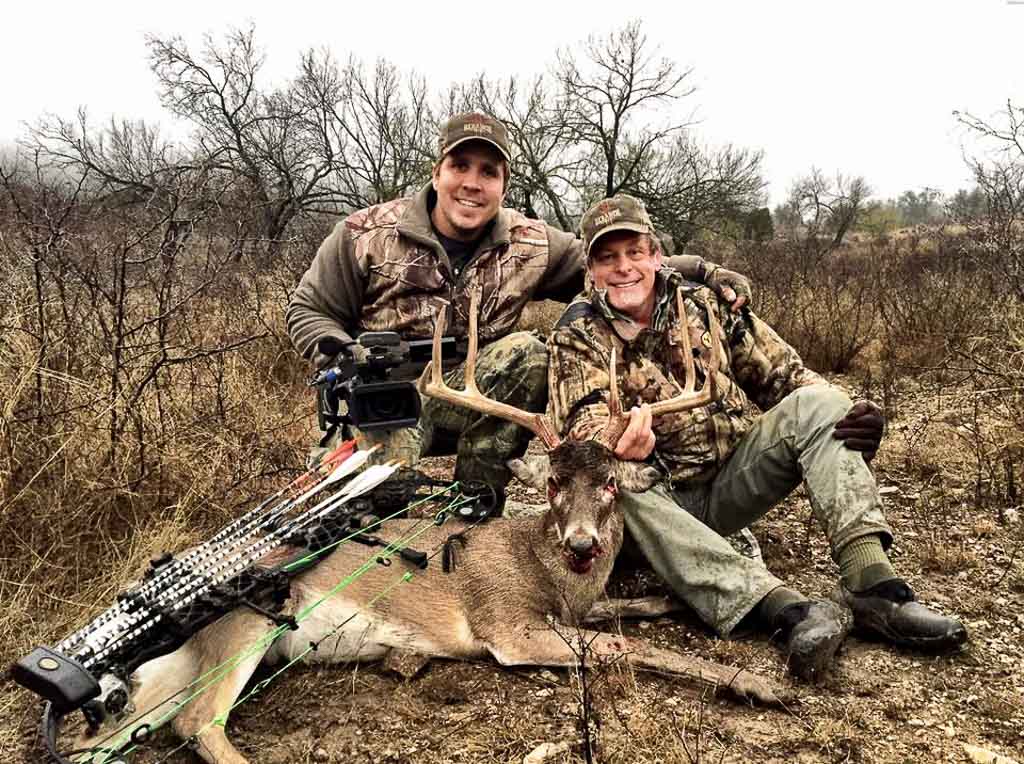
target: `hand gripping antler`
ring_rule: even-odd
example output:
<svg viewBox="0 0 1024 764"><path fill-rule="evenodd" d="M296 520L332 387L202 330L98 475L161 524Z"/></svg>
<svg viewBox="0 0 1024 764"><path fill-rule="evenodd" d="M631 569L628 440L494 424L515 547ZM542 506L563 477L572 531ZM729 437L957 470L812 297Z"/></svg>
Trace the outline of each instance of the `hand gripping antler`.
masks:
<svg viewBox="0 0 1024 764"><path fill-rule="evenodd" d="M478 320L479 294L474 290L471 295L469 322L469 345L464 367L465 390L461 391L454 390L443 381L440 346L446 323L445 310L441 310L435 323L432 352L430 381L422 388L425 394L456 405L513 422L531 431L539 437L549 451L557 447L561 442L550 419L542 414L534 413L485 397L478 389L475 379L475 368L478 344Z"/></svg>
<svg viewBox="0 0 1024 764"><path fill-rule="evenodd" d="M684 362L685 380L680 394L672 398L651 404L650 408L653 416L694 409L707 405L718 398L716 375L721 363L721 347L718 340L719 324L713 307L709 304L707 309L709 326L708 331L711 341L711 356L705 371L705 379L700 390L694 393L695 371L693 352L681 292L676 290L677 320L681 337L681 354ZM618 389L615 350L613 346L609 364L609 420L598 439L610 449L614 449L629 423L629 415L623 413Z"/></svg>

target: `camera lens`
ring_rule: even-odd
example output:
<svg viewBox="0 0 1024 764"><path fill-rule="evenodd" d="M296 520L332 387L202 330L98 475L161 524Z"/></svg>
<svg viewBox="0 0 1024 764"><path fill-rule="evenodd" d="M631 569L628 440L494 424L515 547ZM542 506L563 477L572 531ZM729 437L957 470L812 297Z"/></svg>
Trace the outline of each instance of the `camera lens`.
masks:
<svg viewBox="0 0 1024 764"><path fill-rule="evenodd" d="M419 394L415 386L408 382L384 382L367 384L351 389L350 410L353 424L358 428L369 431L376 429L393 429L412 425L417 422L420 412L420 403Z"/></svg>
<svg viewBox="0 0 1024 764"><path fill-rule="evenodd" d="M367 413L370 418L377 420L385 420L399 418L404 410L406 402L401 396L397 395L380 394L367 400Z"/></svg>

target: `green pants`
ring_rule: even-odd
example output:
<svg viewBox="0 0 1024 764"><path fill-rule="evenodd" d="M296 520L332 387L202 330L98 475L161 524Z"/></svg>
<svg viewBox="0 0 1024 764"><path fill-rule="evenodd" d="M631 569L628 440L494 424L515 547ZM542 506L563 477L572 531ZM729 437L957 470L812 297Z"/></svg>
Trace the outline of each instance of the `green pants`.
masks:
<svg viewBox="0 0 1024 764"><path fill-rule="evenodd" d="M427 455L456 453L455 480L483 480L497 489L505 488L512 475L505 462L523 455L532 436L531 432L510 422L421 395L422 413L416 426L394 430L360 433L365 449L377 443L383 446L374 457L377 462L400 458L410 467ZM547 405L547 380L548 358L545 343L532 333L516 332L488 344L478 352L475 376L478 388L484 396L533 412L543 412ZM456 390L463 390L464 366L460 365L445 374L445 382ZM327 448L314 449L313 459L337 443L326 443Z"/></svg>
<svg viewBox="0 0 1024 764"><path fill-rule="evenodd" d="M803 482L810 498L813 512L829 541L834 559L847 543L868 534L878 534L887 548L891 543L891 531L885 520L874 478L859 452L851 451L832 436L833 426L853 405L845 394L825 384L800 388L758 419L714 478L706 483L670 486L663 484L641 494L623 493L621 500L629 533L662 579L714 629L725 637L764 596L783 583L759 562L743 557L724 538L753 523Z"/></svg>

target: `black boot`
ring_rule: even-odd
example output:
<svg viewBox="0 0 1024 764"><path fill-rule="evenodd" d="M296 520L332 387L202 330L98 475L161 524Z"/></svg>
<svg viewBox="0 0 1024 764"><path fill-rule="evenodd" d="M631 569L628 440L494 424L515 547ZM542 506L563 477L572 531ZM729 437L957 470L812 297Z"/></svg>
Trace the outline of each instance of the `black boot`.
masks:
<svg viewBox="0 0 1024 764"><path fill-rule="evenodd" d="M899 578L881 582L862 593L853 593L841 584L833 596L835 600L848 606L853 612L855 626L860 630L882 638L899 646L931 651L949 650L963 645L968 639L967 632L961 621L941 614L916 601L916 595L906 582Z"/></svg>
<svg viewBox="0 0 1024 764"><path fill-rule="evenodd" d="M853 620L849 610L833 602L825 600L809 600L788 605L781 610L773 621L774 637L782 643L787 655L787 662L790 673L802 680L810 682L820 681L829 671L839 648L851 628Z"/></svg>

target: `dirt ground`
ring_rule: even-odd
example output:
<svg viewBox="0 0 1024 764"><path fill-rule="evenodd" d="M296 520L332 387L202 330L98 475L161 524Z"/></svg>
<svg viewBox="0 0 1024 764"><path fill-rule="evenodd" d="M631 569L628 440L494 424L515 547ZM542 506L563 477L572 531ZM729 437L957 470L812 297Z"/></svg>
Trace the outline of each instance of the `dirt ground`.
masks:
<svg viewBox="0 0 1024 764"><path fill-rule="evenodd" d="M993 499L980 503L976 475L962 454L972 425L963 421L966 401L905 384L900 416L874 466L897 537L893 560L924 602L964 620L972 638L964 651L948 656L920 655L853 637L847 642L832 676L819 686L798 685L787 678L779 652L758 633L722 642L689 614L610 626L690 654L742 666L768 676L786 694L786 709L768 710L702 694L692 686L666 677L636 674L619 666L596 666L588 676L595 762L938 762L991 761L968 758L964 743L1024 762L1024 525L1016 508ZM542 743L566 744L546 762L583 762L581 685L579 676L539 669L503 669L495 664L434 661L408 679L387 666L294 669L233 713L227 731L253 764L335 762L520 762ZM837 572L804 498L797 494L754 526L769 568L811 596L828 596ZM14 689L21 697L1 734L4 761L42 761L33 733L38 710L28 694ZM130 761L195 764L198 759L167 732L157 735L150 750ZM631 573L613 584L621 590L655 592L659 585L646 574ZM444 473L451 460L431 460L430 471ZM540 503L520 488L516 499Z"/></svg>

